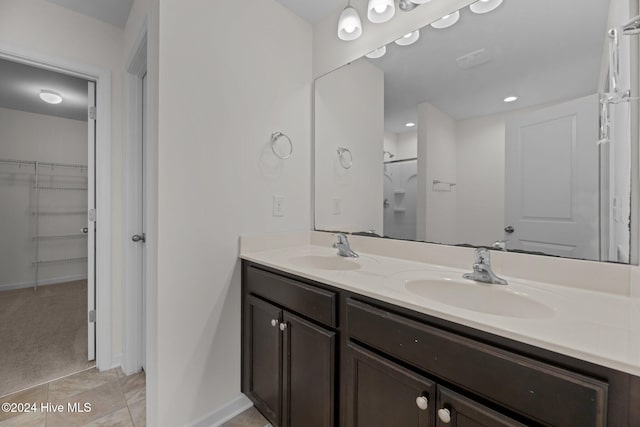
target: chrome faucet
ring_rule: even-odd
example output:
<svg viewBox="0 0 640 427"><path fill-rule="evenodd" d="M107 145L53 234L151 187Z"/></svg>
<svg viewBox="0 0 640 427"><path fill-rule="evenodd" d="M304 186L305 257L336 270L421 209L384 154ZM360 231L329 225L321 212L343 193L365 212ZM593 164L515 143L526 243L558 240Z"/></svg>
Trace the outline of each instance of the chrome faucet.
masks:
<svg viewBox="0 0 640 427"><path fill-rule="evenodd" d="M464 274L463 278L480 282L503 285L507 285L507 281L499 277L492 271L491 266L490 251L486 248L476 248L474 256L473 272Z"/></svg>
<svg viewBox="0 0 640 427"><path fill-rule="evenodd" d="M338 241L333 244L333 247L338 249L338 256L356 258L360 256L351 249L346 235L342 233L339 233L335 235Z"/></svg>

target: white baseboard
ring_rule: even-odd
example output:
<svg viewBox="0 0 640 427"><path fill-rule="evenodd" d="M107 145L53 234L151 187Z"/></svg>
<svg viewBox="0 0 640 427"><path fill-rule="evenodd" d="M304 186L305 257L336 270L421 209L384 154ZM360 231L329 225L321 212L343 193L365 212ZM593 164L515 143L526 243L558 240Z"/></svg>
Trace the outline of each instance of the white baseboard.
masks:
<svg viewBox="0 0 640 427"><path fill-rule="evenodd" d="M55 278L39 281L38 286L43 286L56 284L74 281L81 280L86 280L87 278L86 274L84 275L80 275L61 277ZM0 285L0 291L6 291L10 290L26 288L30 288L34 286L34 281L24 281L26 282L21 282L5 284Z"/></svg>
<svg viewBox="0 0 640 427"><path fill-rule="evenodd" d="M240 394L240 395L226 404L191 424L190 427L216 427L248 409L254 405L244 394Z"/></svg>

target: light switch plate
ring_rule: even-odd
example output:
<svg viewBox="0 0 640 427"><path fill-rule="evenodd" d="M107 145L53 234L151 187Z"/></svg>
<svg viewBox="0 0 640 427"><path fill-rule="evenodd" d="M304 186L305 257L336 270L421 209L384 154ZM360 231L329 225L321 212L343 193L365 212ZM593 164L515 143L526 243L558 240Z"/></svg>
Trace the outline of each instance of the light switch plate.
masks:
<svg viewBox="0 0 640 427"><path fill-rule="evenodd" d="M284 208L285 198L284 196L280 196L274 195L273 198L273 217L283 217L284 215Z"/></svg>

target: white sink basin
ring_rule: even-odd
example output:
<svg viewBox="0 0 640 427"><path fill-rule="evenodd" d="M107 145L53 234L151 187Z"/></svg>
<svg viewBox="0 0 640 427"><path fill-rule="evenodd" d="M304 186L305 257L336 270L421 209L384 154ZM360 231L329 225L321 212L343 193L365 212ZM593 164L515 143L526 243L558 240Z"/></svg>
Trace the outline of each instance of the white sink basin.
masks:
<svg viewBox="0 0 640 427"><path fill-rule="evenodd" d="M318 256L309 255L305 256L301 256L292 258L288 261L299 267L326 270L343 271L356 270L361 268L360 264L347 258L336 255L332 256Z"/></svg>
<svg viewBox="0 0 640 427"><path fill-rule="evenodd" d="M528 318L535 319L552 317L555 313L552 308L533 299L524 294L511 289L507 286L474 282L466 279L440 278L436 279L407 280L405 286L408 291L420 296L425 297L449 305L472 311L507 317Z"/></svg>

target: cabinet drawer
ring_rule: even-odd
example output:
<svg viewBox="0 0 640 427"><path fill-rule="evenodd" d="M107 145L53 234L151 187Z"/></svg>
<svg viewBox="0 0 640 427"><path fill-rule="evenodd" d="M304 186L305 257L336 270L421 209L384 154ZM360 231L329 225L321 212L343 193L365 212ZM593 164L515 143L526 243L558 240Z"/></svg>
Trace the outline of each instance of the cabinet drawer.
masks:
<svg viewBox="0 0 640 427"><path fill-rule="evenodd" d="M266 271L257 268L250 265L246 270L247 275L246 282L248 292L261 297L289 310L332 327L336 327L336 301L337 297L336 293L310 285Z"/></svg>
<svg viewBox="0 0 640 427"><path fill-rule="evenodd" d="M606 383L497 348L435 328L354 300L349 300L347 304L347 331L349 336L433 375L540 423L555 426L577 426L584 427L605 425L608 387Z"/></svg>

